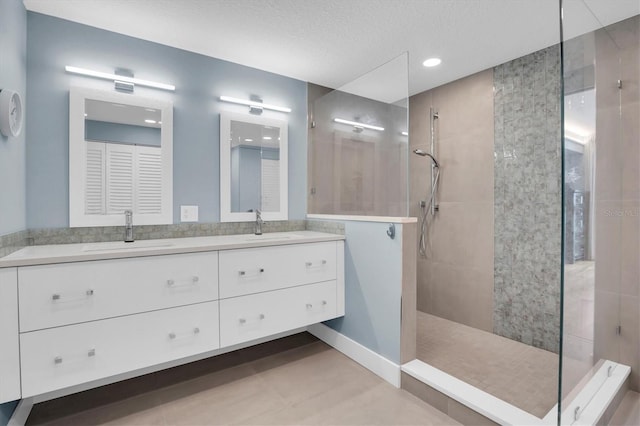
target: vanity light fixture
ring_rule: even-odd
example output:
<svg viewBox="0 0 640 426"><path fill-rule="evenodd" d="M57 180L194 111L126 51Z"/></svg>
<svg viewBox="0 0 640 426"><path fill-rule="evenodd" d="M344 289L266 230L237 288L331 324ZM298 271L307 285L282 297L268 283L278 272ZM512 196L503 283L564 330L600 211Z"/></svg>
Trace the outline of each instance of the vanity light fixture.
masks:
<svg viewBox="0 0 640 426"><path fill-rule="evenodd" d="M65 67L65 71L70 73L93 77L102 79L111 80L115 83L121 83L125 85L136 85L160 89L170 91L175 91L175 86L173 85L140 79L126 76L96 71L67 65Z"/></svg>
<svg viewBox="0 0 640 426"><path fill-rule="evenodd" d="M267 104L260 102L251 100L247 100L226 96L220 96L220 100L226 102L234 103L248 106L252 109L267 109L276 111L289 113L292 111L291 108L286 107Z"/></svg>
<svg viewBox="0 0 640 426"><path fill-rule="evenodd" d="M355 130L360 129L360 131L363 129L368 129L380 131L384 131L385 129L383 127L365 124L363 123L352 121L347 120L339 118L334 118L334 122L350 125L354 127Z"/></svg>

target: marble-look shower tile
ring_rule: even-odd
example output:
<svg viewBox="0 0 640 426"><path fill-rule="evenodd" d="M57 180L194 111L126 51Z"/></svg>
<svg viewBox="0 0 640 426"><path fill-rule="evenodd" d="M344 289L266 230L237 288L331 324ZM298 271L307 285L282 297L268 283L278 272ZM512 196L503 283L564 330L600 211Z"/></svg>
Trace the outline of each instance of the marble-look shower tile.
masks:
<svg viewBox="0 0 640 426"><path fill-rule="evenodd" d="M429 236L434 247L432 260L455 267L462 267L473 268L490 271L494 262L493 255L493 225L494 215L492 202L472 202L462 203L440 202L440 208L432 222L431 232Z"/></svg>
<svg viewBox="0 0 640 426"><path fill-rule="evenodd" d="M616 328L619 324L620 318L620 298L618 293L606 291L601 291L596 289L594 301L594 315L596 319L594 331L594 360L605 359L615 360L619 358L619 338L616 333Z"/></svg>
<svg viewBox="0 0 640 426"><path fill-rule="evenodd" d="M621 132L623 153L624 152L622 168L622 195L623 199L632 199L636 200L640 199L640 126L637 121L640 116L640 101L637 100L628 102L623 98L622 107L622 128ZM640 89L636 83L635 91L640 93ZM640 57L635 59L640 62ZM628 90L632 91L635 89L631 88ZM639 47L636 51L640 51ZM638 73L640 76L640 69Z"/></svg>
<svg viewBox="0 0 640 426"><path fill-rule="evenodd" d="M412 153L409 159L409 178L410 176L409 183L410 187L409 196L410 211L414 217L418 217L420 210L418 204L421 200L425 200L430 193L431 181L431 164L429 158L422 157ZM420 149L429 152L429 147L426 145L419 145L412 149Z"/></svg>
<svg viewBox="0 0 640 426"><path fill-rule="evenodd" d="M439 263L431 263L429 286L432 306L431 313L440 317L486 331L492 331L493 293L493 273L486 271L468 268L457 268L453 266Z"/></svg>
<svg viewBox="0 0 640 426"><path fill-rule="evenodd" d="M432 104L432 91L426 91L409 98L409 141L410 149L412 150L421 146L430 144L430 130L429 109Z"/></svg>
<svg viewBox="0 0 640 426"><path fill-rule="evenodd" d="M457 136L448 136L438 140L436 152L441 166L440 182L438 195L441 201L458 202L492 201L494 193L494 155L491 146L493 142L493 132L489 129L478 128L469 130L467 134ZM445 115L441 119L441 126L454 126L458 123L443 124L448 120Z"/></svg>
<svg viewBox="0 0 640 426"><path fill-rule="evenodd" d="M620 263L620 291L622 295L640 296L640 200L628 200L622 202L621 232Z"/></svg>
<svg viewBox="0 0 640 426"><path fill-rule="evenodd" d="M439 115L437 122L437 134L441 140L457 137L463 138L473 130L485 130L492 134L493 81L492 70L486 70L456 81L455 84L446 84L433 90L433 105L437 108ZM467 143L473 143L473 139L467 139Z"/></svg>
<svg viewBox="0 0 640 426"><path fill-rule="evenodd" d="M618 361L623 364L631 367L630 389L638 389L640 385L640 299L638 297L626 296L620 297L620 317L621 333L618 338L620 341L620 354Z"/></svg>
<svg viewBox="0 0 640 426"><path fill-rule="evenodd" d="M596 201L594 218L595 222L595 239L597 242L595 249L595 286L596 290L615 292L619 292L620 288L621 268L620 270L622 253L620 244L622 237L622 202L618 201Z"/></svg>

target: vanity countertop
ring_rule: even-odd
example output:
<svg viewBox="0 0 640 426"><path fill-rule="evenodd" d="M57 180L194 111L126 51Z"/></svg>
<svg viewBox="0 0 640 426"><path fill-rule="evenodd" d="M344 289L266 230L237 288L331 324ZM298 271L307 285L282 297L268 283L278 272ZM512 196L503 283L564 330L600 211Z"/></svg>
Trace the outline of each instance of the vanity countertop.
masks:
<svg viewBox="0 0 640 426"><path fill-rule="evenodd" d="M266 233L262 235L246 234L198 237L141 240L130 243L126 243L118 241L110 242L46 245L26 247L0 259L0 268L84 261L186 253L236 249L341 240L345 239L344 235L333 234L310 231L295 231L293 232L282 232Z"/></svg>

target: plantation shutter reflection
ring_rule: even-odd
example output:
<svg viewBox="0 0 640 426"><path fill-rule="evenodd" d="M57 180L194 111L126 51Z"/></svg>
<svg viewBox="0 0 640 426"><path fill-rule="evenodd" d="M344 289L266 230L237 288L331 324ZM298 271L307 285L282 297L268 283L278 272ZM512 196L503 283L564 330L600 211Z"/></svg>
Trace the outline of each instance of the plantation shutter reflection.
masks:
<svg viewBox="0 0 640 426"><path fill-rule="evenodd" d="M162 171L161 152L159 148L138 146L137 149L136 173L137 177L136 194L136 198L137 206L136 213L141 214L157 214L161 213L162 205Z"/></svg>
<svg viewBox="0 0 640 426"><path fill-rule="evenodd" d="M86 166L85 207L85 213L98 215L111 214L123 214L125 210L133 210L134 214L162 214L162 150L158 147L143 146L87 141Z"/></svg>
<svg viewBox="0 0 640 426"><path fill-rule="evenodd" d="M87 142L86 170L85 183L85 213L100 215L105 213L105 144L97 142Z"/></svg>
<svg viewBox="0 0 640 426"><path fill-rule="evenodd" d="M134 197L135 175L134 170L135 146L129 145L107 144L106 150L107 156L107 177L106 188L107 214L123 214L125 210L133 210L134 206Z"/></svg>

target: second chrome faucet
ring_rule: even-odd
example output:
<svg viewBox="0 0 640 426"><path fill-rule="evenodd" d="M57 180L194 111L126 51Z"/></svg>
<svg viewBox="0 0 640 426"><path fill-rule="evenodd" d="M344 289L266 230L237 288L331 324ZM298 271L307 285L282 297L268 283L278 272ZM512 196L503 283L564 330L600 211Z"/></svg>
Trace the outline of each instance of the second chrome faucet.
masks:
<svg viewBox="0 0 640 426"><path fill-rule="evenodd" d="M261 217L261 213L260 209L256 209L256 214L255 231L255 235L262 235L262 227L263 221Z"/></svg>
<svg viewBox="0 0 640 426"><path fill-rule="evenodd" d="M131 210L125 210L125 227L124 242L126 243L130 242L134 242L133 223L133 211Z"/></svg>

